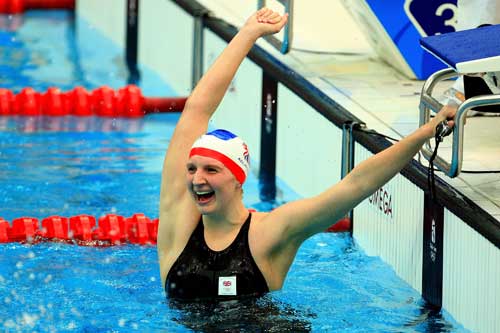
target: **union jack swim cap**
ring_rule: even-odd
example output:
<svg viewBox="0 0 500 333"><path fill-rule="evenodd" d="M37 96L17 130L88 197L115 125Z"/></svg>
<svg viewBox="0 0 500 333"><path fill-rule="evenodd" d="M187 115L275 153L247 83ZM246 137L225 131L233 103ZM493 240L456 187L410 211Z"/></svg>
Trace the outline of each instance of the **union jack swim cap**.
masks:
<svg viewBox="0 0 500 333"><path fill-rule="evenodd" d="M230 170L240 184L245 182L250 167L249 162L249 155L248 148L242 139L229 131L221 129L219 129L206 133L196 140L191 149L189 157L196 155L213 158L217 160Z"/></svg>

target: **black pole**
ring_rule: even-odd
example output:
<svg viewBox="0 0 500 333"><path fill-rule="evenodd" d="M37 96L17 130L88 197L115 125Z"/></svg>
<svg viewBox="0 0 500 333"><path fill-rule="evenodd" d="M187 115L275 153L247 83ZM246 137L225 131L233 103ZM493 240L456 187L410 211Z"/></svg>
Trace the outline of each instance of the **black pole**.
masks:
<svg viewBox="0 0 500 333"><path fill-rule="evenodd" d="M259 180L260 190L260 199L263 201L274 201L276 197L276 182L275 178L276 172L276 148L277 126L277 81L272 77L263 72L262 97L261 138L261 148Z"/></svg>
<svg viewBox="0 0 500 333"><path fill-rule="evenodd" d="M128 84L137 84L140 79L140 73L137 66L138 40L138 30L139 8L139 0L127 0L127 15L126 38L126 62L129 72Z"/></svg>
<svg viewBox="0 0 500 333"><path fill-rule="evenodd" d="M192 89L194 89L198 82L201 78L203 74L203 63L204 55L203 57L204 41L204 17L206 13L202 11L200 11L198 16L194 16L193 47L193 57L192 80Z"/></svg>
<svg viewBox="0 0 500 333"><path fill-rule="evenodd" d="M422 296L427 302L427 307L435 309L440 309L442 305L443 271L444 210L443 206L432 200L430 196L426 194L424 200L424 215L423 256L422 279Z"/></svg>

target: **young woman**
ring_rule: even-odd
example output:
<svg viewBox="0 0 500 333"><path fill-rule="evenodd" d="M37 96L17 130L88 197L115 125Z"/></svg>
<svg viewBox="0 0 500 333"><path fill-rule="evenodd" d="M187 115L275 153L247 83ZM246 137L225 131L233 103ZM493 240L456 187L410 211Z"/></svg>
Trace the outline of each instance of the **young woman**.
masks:
<svg viewBox="0 0 500 333"><path fill-rule="evenodd" d="M249 169L247 148L243 141L229 131L219 130L206 134L209 120L222 99L241 62L259 37L280 31L287 22L287 16L282 16L264 7L250 17L198 84L187 101L168 148L163 168L160 203L160 223L158 233L158 249L161 279L168 297L180 299L226 299L247 295L257 295L281 288L299 247L309 237L325 229L394 176L412 159L426 139L434 136L436 126L440 121L453 118L456 109L446 107L430 122L396 144L357 166L347 177L324 192L314 197L288 203L270 212L249 213L242 202L242 186Z"/></svg>

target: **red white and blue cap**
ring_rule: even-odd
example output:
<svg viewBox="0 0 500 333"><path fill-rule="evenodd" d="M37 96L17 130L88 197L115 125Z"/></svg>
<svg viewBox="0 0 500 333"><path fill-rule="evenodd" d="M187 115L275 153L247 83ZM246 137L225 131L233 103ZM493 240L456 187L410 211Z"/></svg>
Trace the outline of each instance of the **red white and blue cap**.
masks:
<svg viewBox="0 0 500 333"><path fill-rule="evenodd" d="M189 157L196 155L213 158L217 160L230 170L240 184L243 184L246 179L250 167L249 162L249 155L248 148L242 139L229 131L221 129L218 129L207 133L198 138L193 145L190 152Z"/></svg>

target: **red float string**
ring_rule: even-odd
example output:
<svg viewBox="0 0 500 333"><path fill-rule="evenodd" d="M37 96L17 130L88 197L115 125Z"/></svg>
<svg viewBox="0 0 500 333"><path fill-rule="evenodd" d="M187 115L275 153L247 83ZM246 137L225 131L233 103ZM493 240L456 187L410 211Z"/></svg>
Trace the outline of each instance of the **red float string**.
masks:
<svg viewBox="0 0 500 333"><path fill-rule="evenodd" d="M33 244L43 242L60 242L86 246L109 246L125 244L155 245L157 240L158 219L150 219L140 212L128 218L114 214L109 214L101 217L96 221L96 217L89 215L77 215L69 218L60 216L52 216L42 219L40 228L39 218L23 217L14 219L11 226L8 221L0 217L0 243L8 243L17 242ZM346 232L351 229L351 221L347 218L343 218L325 231L330 232Z"/></svg>
<svg viewBox="0 0 500 333"><path fill-rule="evenodd" d="M96 221L96 217L89 215L77 215L69 218L60 216L52 216L42 219L40 229L40 224L38 218L26 217L17 218L12 221L12 225L7 221L0 217L0 243L9 243L13 242L30 243L30 244L49 241L69 243L87 246L108 246L124 244L138 244L143 245L152 244L156 244L158 225L158 219L150 219L140 212L132 216L127 218L123 216L113 214L109 214L101 217Z"/></svg>
<svg viewBox="0 0 500 333"><path fill-rule="evenodd" d="M45 93L40 93L29 87L22 89L17 95L8 89L0 88L0 116L64 116L68 115L79 116L128 117L141 117L148 113L167 112L180 112L184 107L187 97L144 97L139 87L131 84L117 90L104 86L89 92L84 87L77 87L67 92L62 92L59 88L51 87Z"/></svg>
<svg viewBox="0 0 500 333"><path fill-rule="evenodd" d="M75 6L75 0L0 0L0 14L20 14L27 10L36 9L57 9L74 10Z"/></svg>

